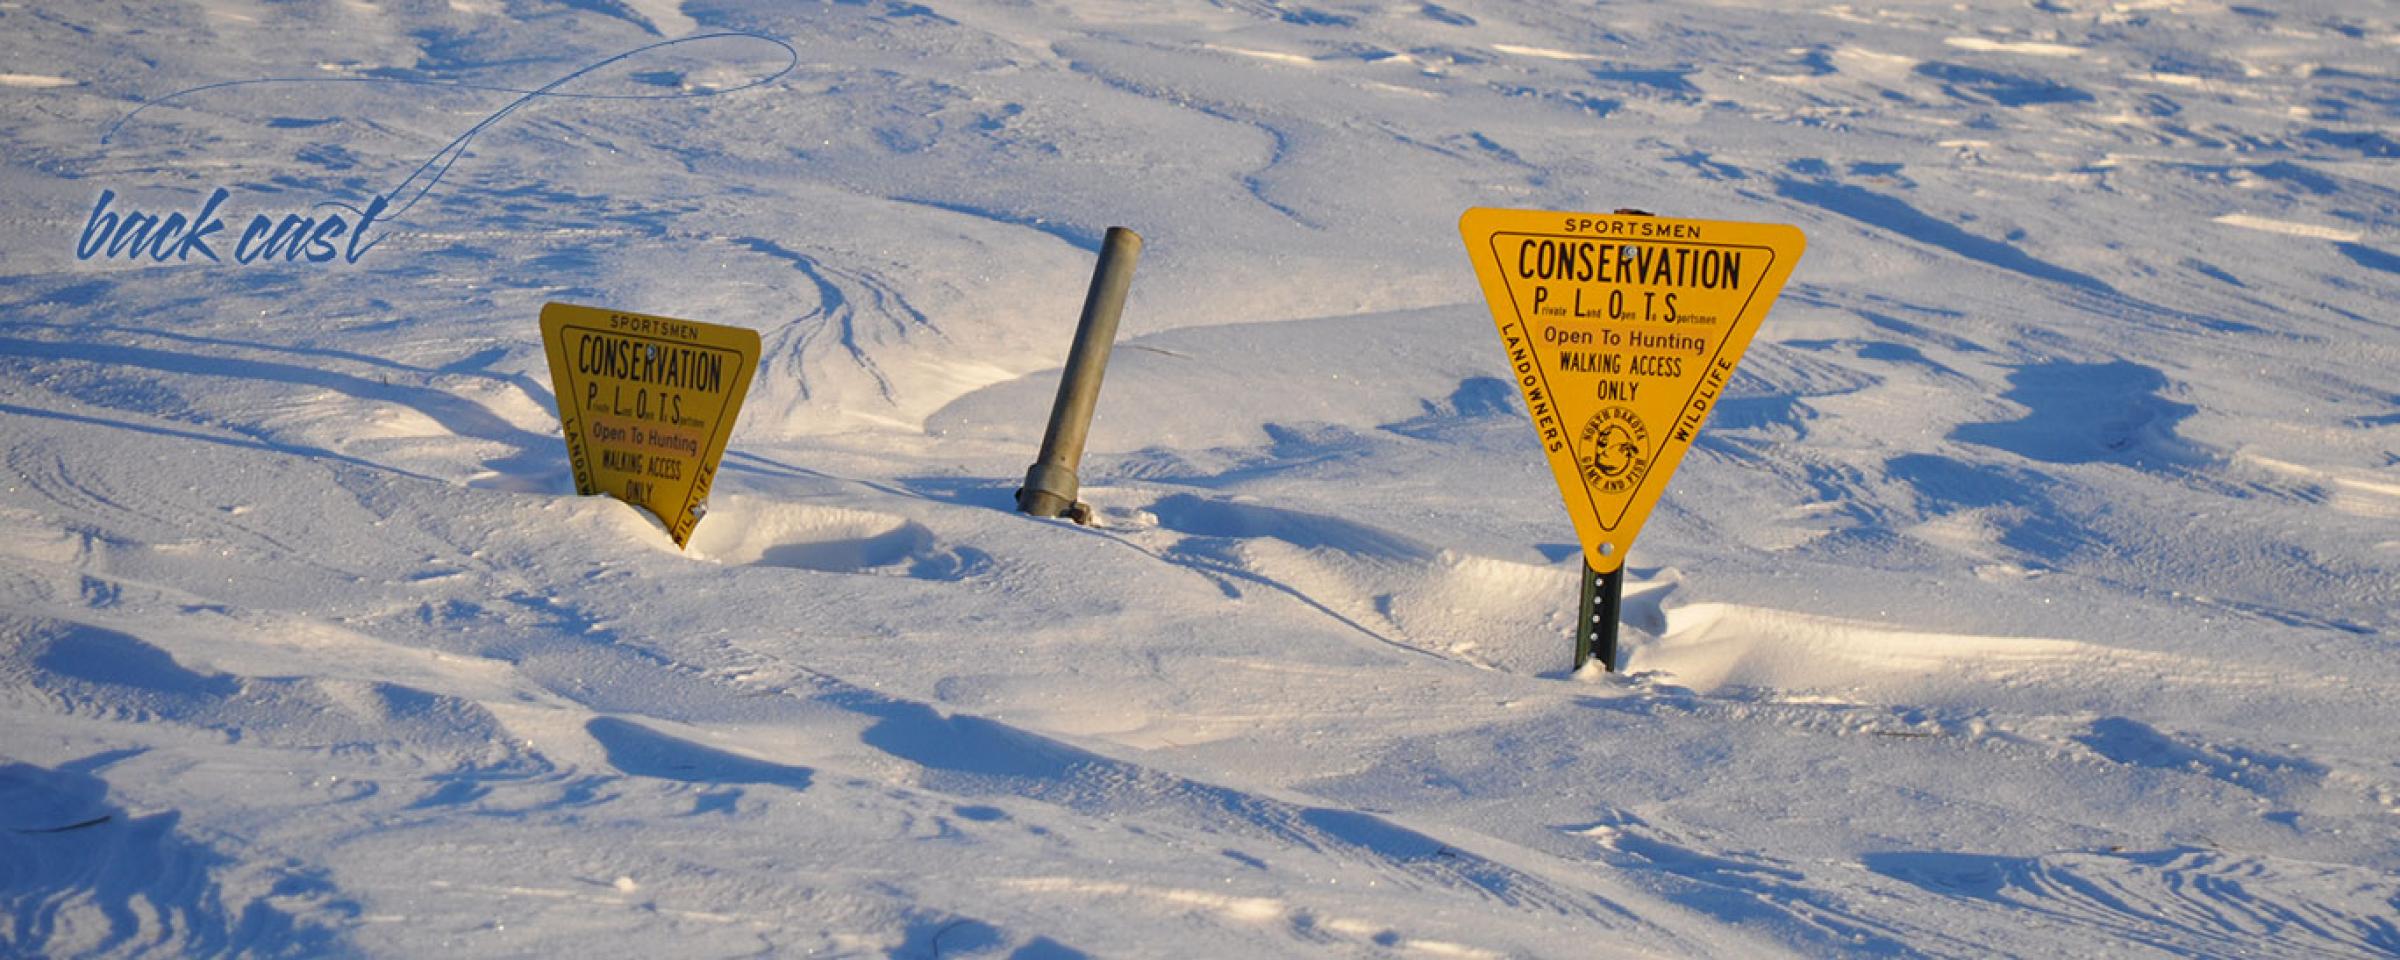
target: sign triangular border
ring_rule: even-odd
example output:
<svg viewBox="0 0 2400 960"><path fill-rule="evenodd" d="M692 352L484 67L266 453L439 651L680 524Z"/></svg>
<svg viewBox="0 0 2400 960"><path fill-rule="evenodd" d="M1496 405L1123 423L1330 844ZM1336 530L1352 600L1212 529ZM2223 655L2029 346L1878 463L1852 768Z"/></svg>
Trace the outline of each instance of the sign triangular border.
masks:
<svg viewBox="0 0 2400 960"><path fill-rule="evenodd" d="M1526 359L1510 355L1511 371L1539 433L1545 429L1545 410L1560 438L1556 450L1544 443L1563 503L1574 522L1587 564L1603 573L1618 569L1691 445L1694 436L1729 384L1736 365L1779 296L1806 247L1805 236L1789 225L1672 219L1645 215L1473 208L1461 215L1459 229L1503 346L1519 336ZM1603 239L1647 246L1755 250L1765 251L1769 261L1741 297L1739 307L1699 360L1703 370L1721 370L1722 376L1697 376L1677 406L1674 425L1685 437L1678 442L1671 428L1641 468L1615 517L1603 522L1599 496L1581 479L1583 450L1559 413L1549 366L1542 361L1531 322L1534 315L1505 276L1507 256L1497 245L1505 235L1580 243ZM1579 280L1581 288L1597 292L1626 285Z"/></svg>
<svg viewBox="0 0 2400 960"><path fill-rule="evenodd" d="M548 302L541 311L540 328L578 495L606 494L657 516L679 549L685 546L704 512L716 472L761 358L761 342L756 330L561 302ZM581 372L569 354L568 331L587 330L608 336L691 350L733 354L734 360L719 409L694 455L668 458L688 463L693 475L682 497L642 497L623 489L602 489L593 467L589 421L593 415L579 389L590 386L587 377L636 384L638 390L652 386L623 378ZM643 421L642 426L676 427L681 424ZM657 384L663 395L676 384ZM645 457L660 456L655 449L641 454Z"/></svg>

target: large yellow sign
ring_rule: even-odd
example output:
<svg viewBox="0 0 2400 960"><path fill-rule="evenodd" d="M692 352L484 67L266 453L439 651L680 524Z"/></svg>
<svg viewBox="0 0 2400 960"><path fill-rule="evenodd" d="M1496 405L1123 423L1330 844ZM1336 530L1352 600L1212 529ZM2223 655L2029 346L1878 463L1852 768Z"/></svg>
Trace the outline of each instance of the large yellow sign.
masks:
<svg viewBox="0 0 2400 960"><path fill-rule="evenodd" d="M651 512L664 523L678 548L684 545L701 517L720 459L761 355L759 336L747 329L552 302L544 305L540 322L578 494L607 494Z"/></svg>
<svg viewBox="0 0 2400 960"><path fill-rule="evenodd" d="M1477 208L1464 213L1459 226L1507 355L1590 565L1599 572L1616 571L1801 255L1806 240L1797 228L1784 225L1684 220L1629 214L1564 213Z"/></svg>

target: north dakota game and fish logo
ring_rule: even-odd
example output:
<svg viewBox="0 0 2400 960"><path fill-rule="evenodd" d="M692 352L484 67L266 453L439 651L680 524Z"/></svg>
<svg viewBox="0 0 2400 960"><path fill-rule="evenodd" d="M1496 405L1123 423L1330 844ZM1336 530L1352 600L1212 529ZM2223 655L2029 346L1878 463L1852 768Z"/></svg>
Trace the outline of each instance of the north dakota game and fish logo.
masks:
<svg viewBox="0 0 2400 960"><path fill-rule="evenodd" d="M1581 431L1582 469L1587 486L1595 493L1614 496L1632 489L1645 472L1650 460L1650 434L1640 417L1626 406L1609 406L1594 414Z"/></svg>

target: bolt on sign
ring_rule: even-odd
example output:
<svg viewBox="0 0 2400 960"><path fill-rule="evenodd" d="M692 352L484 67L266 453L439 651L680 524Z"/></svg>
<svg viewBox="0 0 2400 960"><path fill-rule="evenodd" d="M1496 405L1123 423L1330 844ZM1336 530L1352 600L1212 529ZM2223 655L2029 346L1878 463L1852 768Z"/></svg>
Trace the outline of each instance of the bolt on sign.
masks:
<svg viewBox="0 0 2400 960"><path fill-rule="evenodd" d="M578 494L606 494L647 510L663 522L678 548L684 546L703 513L718 464L760 358L760 339L754 330L554 302L544 304L540 324Z"/></svg>
<svg viewBox="0 0 2400 960"><path fill-rule="evenodd" d="M1460 230L1519 386L1590 565L1601 574L1616 571L1704 420L1725 390L1738 362L1806 247L1801 231L1787 225L1671 219L1638 214L1589 214L1476 208L1461 216Z"/></svg>

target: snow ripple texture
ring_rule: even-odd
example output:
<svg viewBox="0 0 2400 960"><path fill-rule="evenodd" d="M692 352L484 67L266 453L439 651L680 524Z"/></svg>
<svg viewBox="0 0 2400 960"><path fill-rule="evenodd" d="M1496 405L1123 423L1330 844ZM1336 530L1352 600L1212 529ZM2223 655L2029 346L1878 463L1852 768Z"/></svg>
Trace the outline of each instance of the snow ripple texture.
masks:
<svg viewBox="0 0 2400 960"><path fill-rule="evenodd" d="M774 3L757 0L457 0L447 3L0 2L0 952L0 956L1718 957L2400 956L2400 660L2400 232L2400 13L2378 3L1979 2L1800 7L1724 2ZM1578 550L1455 234L1474 205L1796 223L1810 249L1629 559L1623 673L1567 670ZM535 317L553 299L755 328L767 355L689 550L620 502L574 496ZM448 170L355 264L74 257L95 203L186 216L224 186L223 254L253 215L316 217L391 189L432 155ZM1120 224L1147 239L1081 475L1093 526L1014 514L1103 231ZM443 150L530 88L660 41L733 32L787 43L676 43L605 65Z"/></svg>

